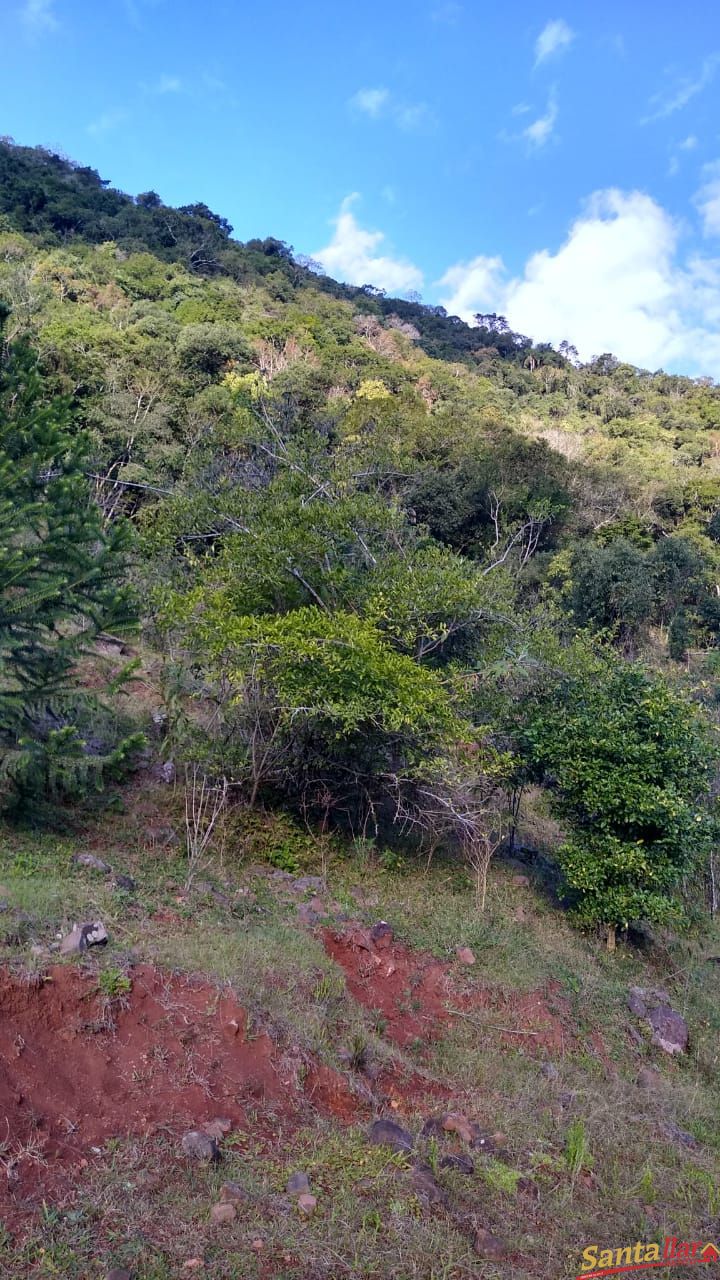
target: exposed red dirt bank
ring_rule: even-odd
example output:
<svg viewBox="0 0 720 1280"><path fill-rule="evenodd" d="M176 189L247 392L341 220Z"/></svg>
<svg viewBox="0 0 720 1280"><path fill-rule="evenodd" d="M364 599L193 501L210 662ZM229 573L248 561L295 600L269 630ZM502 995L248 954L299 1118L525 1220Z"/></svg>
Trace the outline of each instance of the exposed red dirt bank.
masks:
<svg viewBox="0 0 720 1280"><path fill-rule="evenodd" d="M105 1009L94 977L72 966L55 966L37 982L24 980L0 971L0 1109L3 1158L11 1162L15 1184L44 1181L42 1171L20 1152L29 1143L51 1167L75 1162L111 1136L176 1133L222 1116L238 1129L248 1126L247 1109L253 1109L253 1127L270 1130L299 1121L308 1106L350 1119L358 1105L343 1078L327 1068L316 1068L307 1092L300 1083L299 1059L283 1054L265 1033L248 1040L246 1011L231 997L209 984L139 966L132 971L132 990L123 1001ZM6 1180L0 1176L0 1197Z"/></svg>
<svg viewBox="0 0 720 1280"><path fill-rule="evenodd" d="M382 1016L384 1034L399 1046L431 1041L442 1036L456 1017L468 1017L477 1022L478 1031L491 1039L535 1053L562 1054L576 1044L570 1026L570 1006L561 994L559 984L549 983L545 989L508 995L490 987L477 987L470 993L458 989L453 967L421 952L414 951L386 936L375 945L367 932L359 928L351 928L341 933L328 928L322 933L325 950L343 969L349 991L358 1002Z"/></svg>

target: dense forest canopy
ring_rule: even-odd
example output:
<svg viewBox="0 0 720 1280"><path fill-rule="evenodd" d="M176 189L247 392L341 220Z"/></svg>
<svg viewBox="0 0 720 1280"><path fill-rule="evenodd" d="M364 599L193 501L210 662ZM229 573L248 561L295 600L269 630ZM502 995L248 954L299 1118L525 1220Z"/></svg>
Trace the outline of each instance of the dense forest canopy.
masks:
<svg viewBox="0 0 720 1280"><path fill-rule="evenodd" d="M27 464L33 479L7 528L11 552L37 524L37 485L53 510L53 470L84 476L109 577L127 554L147 640L164 653L172 751L228 782L244 801L289 804L313 822L430 846L449 842L481 874L493 849L514 823L523 794L540 792L567 834L556 855L569 901L584 922L609 926L678 919L711 865L716 675L720 662L720 391L711 381L640 370L604 354L582 365L569 339L557 349L511 331L501 315L478 316L473 326L421 302L339 284L277 239L234 241L230 224L202 203L171 209L151 190L134 198L113 189L96 173L40 148L0 144L0 296L6 309L3 434L20 431L13 456L32 459L39 414L49 413L57 429L45 470ZM28 739L58 757L57 724L44 710L21 727L8 715L2 727L7 758ZM36 369L18 426L16 384L19 346ZM11 677L18 645L11 618L2 652ZM32 780L10 771L14 805ZM103 625L90 597L77 611ZM11 481L0 467L3 502L12 502ZM33 697L52 705L50 683Z"/></svg>

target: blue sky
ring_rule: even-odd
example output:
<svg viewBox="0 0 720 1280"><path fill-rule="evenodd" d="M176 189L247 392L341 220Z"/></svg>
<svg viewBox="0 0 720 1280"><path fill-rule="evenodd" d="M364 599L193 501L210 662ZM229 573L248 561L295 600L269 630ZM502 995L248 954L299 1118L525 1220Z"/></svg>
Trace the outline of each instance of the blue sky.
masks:
<svg viewBox="0 0 720 1280"><path fill-rule="evenodd" d="M6 0L0 10L3 71L0 87L0 130L20 142L50 145L93 167L131 194L154 187L168 204L202 200L231 220L238 238L273 234L321 260L332 275L402 293L414 290L468 318L477 310L503 310L514 326L538 339L575 341L584 357L609 349L641 365L720 375L720 8L706 0L578 4L542 9L519 0L511 7L477 0L378 0L293 3L283 0Z"/></svg>

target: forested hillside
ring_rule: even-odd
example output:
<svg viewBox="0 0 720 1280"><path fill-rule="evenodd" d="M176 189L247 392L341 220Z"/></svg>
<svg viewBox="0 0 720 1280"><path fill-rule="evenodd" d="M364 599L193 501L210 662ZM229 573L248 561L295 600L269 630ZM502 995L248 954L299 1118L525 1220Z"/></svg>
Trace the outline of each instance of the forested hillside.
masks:
<svg viewBox="0 0 720 1280"><path fill-rule="evenodd" d="M227 221L202 203L171 209L152 191L129 197L66 158L2 141L0 152L0 1098L8 1132L0 1141L0 1267L8 1276L166 1280L197 1272L217 1280L468 1280L474 1276L554 1279L598 1260L609 1269L629 1241L717 1240L718 1193L716 874L720 642L720 386L621 363L607 352L581 364L569 333L559 349L513 332L498 314L468 325L439 308L337 283L276 238L237 242Z"/></svg>
<svg viewBox="0 0 720 1280"><path fill-rule="evenodd" d="M582 919L608 927L676 918L693 867L709 868L714 687L720 618L720 390L710 382L632 368L605 353L582 365L568 342L559 351L511 332L501 316L483 316L473 328L437 309L335 284L276 240L233 242L229 224L202 204L169 210L152 191L134 199L109 188L96 174L44 151L1 145L0 293L7 308L5 409L19 434L38 412L59 415L64 433L80 442L74 464L89 482L104 539L133 532L125 566L148 642L164 651L172 751L230 789L237 801L289 804L313 823L427 847L453 846L475 867L480 895L490 853L516 826L525 787L541 785L568 838L556 852L570 903ZM56 691L39 679L22 727L7 714L6 804L21 808L43 751L79 714L50 705ZM65 466L66 446L55 442L43 466ZM11 558L5 580L17 591L24 579ZM30 430L13 451L38 453ZM11 654L14 629L12 603L4 622ZM89 607L81 601L66 623L73 629ZM27 361L36 362L32 395L27 387ZM75 727L74 755L88 754ZM66 548L68 579L78 549Z"/></svg>

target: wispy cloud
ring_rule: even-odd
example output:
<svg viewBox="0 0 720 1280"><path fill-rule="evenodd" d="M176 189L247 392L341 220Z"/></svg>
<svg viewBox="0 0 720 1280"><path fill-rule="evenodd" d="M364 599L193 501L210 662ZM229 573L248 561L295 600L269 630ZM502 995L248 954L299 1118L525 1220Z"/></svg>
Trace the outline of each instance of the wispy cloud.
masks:
<svg viewBox="0 0 720 1280"><path fill-rule="evenodd" d="M701 215L703 224L703 231L706 236L720 236L720 161L715 161L703 166L702 172L703 184L694 197L694 202Z"/></svg>
<svg viewBox="0 0 720 1280"><path fill-rule="evenodd" d="M19 12L21 19L27 30L33 35L37 35L55 30L59 25L54 9L53 0L26 0Z"/></svg>
<svg viewBox="0 0 720 1280"><path fill-rule="evenodd" d="M464 11L462 5L452 0L447 0L447 2L441 4L436 8L431 11L430 16L431 21L440 25L455 26L459 21L463 15Z"/></svg>
<svg viewBox="0 0 720 1280"><path fill-rule="evenodd" d="M125 109L107 110L86 126L86 132L93 137L101 136L115 129L127 119L128 113Z"/></svg>
<svg viewBox="0 0 720 1280"><path fill-rule="evenodd" d="M387 87L371 87L358 90L349 100L348 104L351 110L374 120L387 119L405 132L431 131L437 123L435 115L429 106L423 102L408 102L396 97Z"/></svg>
<svg viewBox="0 0 720 1280"><path fill-rule="evenodd" d="M547 59L566 50L575 38L575 33L564 19L549 20L538 36L535 43L535 67Z"/></svg>
<svg viewBox="0 0 720 1280"><path fill-rule="evenodd" d="M172 93L179 93L182 89L182 80L177 76L163 74L152 88L154 92L161 95Z"/></svg>
<svg viewBox="0 0 720 1280"><path fill-rule="evenodd" d="M690 101L710 85L720 67L720 52L714 52L707 56L694 76L683 77L670 89L654 95L650 100L648 113L640 122L645 124L666 118L685 107Z"/></svg>
<svg viewBox="0 0 720 1280"><path fill-rule="evenodd" d="M550 94L545 112L522 131L522 135L530 144L534 148L540 148L546 145L552 136L558 116L558 104L556 91L553 87Z"/></svg>
<svg viewBox="0 0 720 1280"><path fill-rule="evenodd" d="M390 91L382 86L374 88L364 88L357 91L349 101L350 107L355 110L372 118L378 118L384 111L390 101Z"/></svg>

